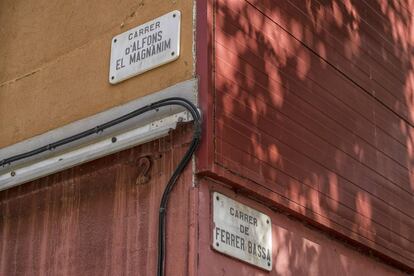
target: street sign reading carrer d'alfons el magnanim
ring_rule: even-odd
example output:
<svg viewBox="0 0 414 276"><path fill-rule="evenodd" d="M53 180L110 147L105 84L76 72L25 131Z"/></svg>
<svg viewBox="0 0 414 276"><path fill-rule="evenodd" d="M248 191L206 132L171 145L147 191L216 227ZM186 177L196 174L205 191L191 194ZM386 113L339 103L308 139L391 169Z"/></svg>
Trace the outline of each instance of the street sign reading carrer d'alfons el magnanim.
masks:
<svg viewBox="0 0 414 276"><path fill-rule="evenodd" d="M143 73L154 68L176 60L180 54L180 27L181 15L180 11L175 10L118 35L113 37L111 43L111 53L110 62L109 83L115 84L132 77Z"/></svg>

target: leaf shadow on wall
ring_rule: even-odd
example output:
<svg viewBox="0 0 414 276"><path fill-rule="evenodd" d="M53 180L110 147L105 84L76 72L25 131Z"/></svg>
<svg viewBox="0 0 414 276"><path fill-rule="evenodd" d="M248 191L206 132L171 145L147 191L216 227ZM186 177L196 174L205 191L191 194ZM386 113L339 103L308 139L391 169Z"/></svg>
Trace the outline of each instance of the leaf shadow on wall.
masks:
<svg viewBox="0 0 414 276"><path fill-rule="evenodd" d="M268 189L270 198L274 193L283 197L279 203L301 217L367 246L400 262L414 264L414 213L414 182L412 169L414 160L413 128L414 124L414 55L414 2L407 2L378 0L374 1L291 0L287 1L255 0L224 0L215 2L214 43L216 163ZM290 252L287 270L293 275L301 269L293 260L305 252ZM314 254L313 261L317 262L326 257L322 249Z"/></svg>

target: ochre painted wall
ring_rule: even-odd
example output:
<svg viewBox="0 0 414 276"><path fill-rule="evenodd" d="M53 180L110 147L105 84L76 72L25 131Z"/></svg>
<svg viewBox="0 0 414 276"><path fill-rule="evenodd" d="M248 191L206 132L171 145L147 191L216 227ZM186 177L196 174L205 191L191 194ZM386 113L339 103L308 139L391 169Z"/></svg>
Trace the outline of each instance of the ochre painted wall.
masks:
<svg viewBox="0 0 414 276"><path fill-rule="evenodd" d="M0 2L0 75L0 148L4 147L124 103L191 78L193 74L193 0L163 0L115 1L101 0L85 1L13 0L6 0ZM181 55L178 60L116 85L112 86L108 81L111 38L116 35L173 10L182 11L181 44Z"/></svg>

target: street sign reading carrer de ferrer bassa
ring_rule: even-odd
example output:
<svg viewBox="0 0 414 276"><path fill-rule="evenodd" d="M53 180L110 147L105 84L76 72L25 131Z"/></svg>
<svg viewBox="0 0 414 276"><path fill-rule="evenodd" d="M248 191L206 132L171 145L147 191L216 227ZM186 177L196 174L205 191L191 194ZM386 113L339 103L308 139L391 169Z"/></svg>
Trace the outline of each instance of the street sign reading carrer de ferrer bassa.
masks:
<svg viewBox="0 0 414 276"><path fill-rule="evenodd" d="M260 212L219 193L215 192L213 195L213 220L214 224L213 235L213 248L222 253L228 255L264 269L270 271L272 270L272 241L271 222L270 217Z"/></svg>
<svg viewBox="0 0 414 276"><path fill-rule="evenodd" d="M165 64L175 60L180 56L180 27L181 15L180 11L176 10L127 31L114 37L111 42L111 51L109 81L112 85L145 72L154 68Z"/></svg>

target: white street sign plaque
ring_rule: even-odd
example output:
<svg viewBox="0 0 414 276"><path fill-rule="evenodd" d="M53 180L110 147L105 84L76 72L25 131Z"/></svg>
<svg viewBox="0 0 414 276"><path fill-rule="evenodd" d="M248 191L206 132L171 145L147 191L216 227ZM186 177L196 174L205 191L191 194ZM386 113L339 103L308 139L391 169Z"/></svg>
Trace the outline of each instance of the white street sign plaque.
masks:
<svg viewBox="0 0 414 276"><path fill-rule="evenodd" d="M111 44L111 51L109 81L112 85L145 72L154 68L165 64L175 60L180 56L180 27L181 15L180 11L175 10L153 20L113 37Z"/></svg>
<svg viewBox="0 0 414 276"><path fill-rule="evenodd" d="M214 191L213 196L213 220L214 224L213 235L213 248L220 252L259 267L266 270L271 271L272 267L272 239L271 222L270 217L256 210Z"/></svg>

